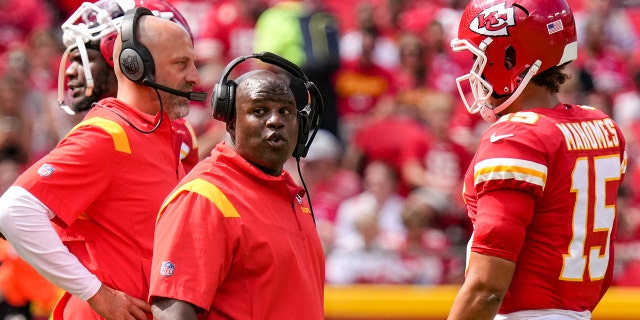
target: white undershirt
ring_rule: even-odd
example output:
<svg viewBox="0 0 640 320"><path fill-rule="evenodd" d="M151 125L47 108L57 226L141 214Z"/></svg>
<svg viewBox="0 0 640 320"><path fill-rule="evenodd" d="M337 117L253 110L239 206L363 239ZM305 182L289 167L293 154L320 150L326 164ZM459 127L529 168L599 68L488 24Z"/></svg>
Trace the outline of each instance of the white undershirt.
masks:
<svg viewBox="0 0 640 320"><path fill-rule="evenodd" d="M76 256L69 252L67 247L63 244L53 227L50 220L55 217L54 213L45 206L40 200L23 188L12 185L0 198L0 231L22 258L53 284L85 301L97 293L101 285L101 281L80 263Z"/></svg>
<svg viewBox="0 0 640 320"><path fill-rule="evenodd" d="M515 312L507 314L500 314L495 317L494 320L587 320L591 319L591 311L583 311L581 312L568 310L554 309L540 309L538 310L527 310Z"/></svg>

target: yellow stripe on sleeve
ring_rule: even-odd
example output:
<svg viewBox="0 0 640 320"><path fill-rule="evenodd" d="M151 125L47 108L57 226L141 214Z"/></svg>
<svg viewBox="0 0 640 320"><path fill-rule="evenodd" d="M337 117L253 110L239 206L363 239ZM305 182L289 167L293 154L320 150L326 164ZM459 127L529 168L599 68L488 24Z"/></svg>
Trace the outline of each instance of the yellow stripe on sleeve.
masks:
<svg viewBox="0 0 640 320"><path fill-rule="evenodd" d="M83 121L78 124L68 132L72 132L80 127L93 125L101 128L111 135L114 143L114 147L116 151L131 154L130 145L126 133L122 127L117 122L99 117L94 117Z"/></svg>
<svg viewBox="0 0 640 320"><path fill-rule="evenodd" d="M157 220L159 220L168 204L172 203L182 192L194 192L206 198L218 207L224 217L228 218L239 217L240 216L235 207L218 187L203 179L198 178L186 183L172 193L165 201L160 209Z"/></svg>
<svg viewBox="0 0 640 320"><path fill-rule="evenodd" d="M474 166L474 184L494 180L514 179L519 181L523 181L540 186L544 189L547 177L547 167L538 163L526 160L507 158L495 158L481 161Z"/></svg>

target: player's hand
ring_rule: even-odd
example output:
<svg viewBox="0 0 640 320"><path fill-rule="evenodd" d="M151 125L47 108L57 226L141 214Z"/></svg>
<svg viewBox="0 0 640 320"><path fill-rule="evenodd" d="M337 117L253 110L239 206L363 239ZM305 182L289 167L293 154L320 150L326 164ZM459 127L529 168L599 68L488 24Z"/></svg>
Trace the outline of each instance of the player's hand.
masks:
<svg viewBox="0 0 640 320"><path fill-rule="evenodd" d="M97 293L87 301L91 307L101 316L107 320L148 320L147 314L151 314L151 306L144 301L130 296L123 292L115 290L106 286L103 284Z"/></svg>

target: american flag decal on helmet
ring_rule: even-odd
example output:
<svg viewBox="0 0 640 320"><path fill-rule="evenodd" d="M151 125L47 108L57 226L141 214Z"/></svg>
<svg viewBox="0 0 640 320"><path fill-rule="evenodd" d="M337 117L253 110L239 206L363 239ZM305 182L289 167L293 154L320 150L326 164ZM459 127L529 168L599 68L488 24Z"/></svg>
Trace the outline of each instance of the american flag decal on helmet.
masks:
<svg viewBox="0 0 640 320"><path fill-rule="evenodd" d="M564 29L563 24L561 20L557 20L553 22L547 24L547 29L549 34L552 34L563 30Z"/></svg>

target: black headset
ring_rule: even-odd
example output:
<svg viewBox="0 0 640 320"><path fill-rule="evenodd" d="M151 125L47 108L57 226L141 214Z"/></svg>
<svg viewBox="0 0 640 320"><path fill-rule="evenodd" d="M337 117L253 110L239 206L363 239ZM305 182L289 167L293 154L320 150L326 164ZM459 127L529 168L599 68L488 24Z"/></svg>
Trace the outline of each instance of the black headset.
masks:
<svg viewBox="0 0 640 320"><path fill-rule="evenodd" d="M204 101L206 98L206 92L198 91L182 91L159 84L155 82L155 66L153 58L148 48L135 39L138 19L142 16L147 15L154 15L149 9L142 7L137 8L128 10L124 15L121 26L121 35L122 47L119 56L119 65L122 72L129 80L170 93L174 95L182 96L194 101Z"/></svg>
<svg viewBox="0 0 640 320"><path fill-rule="evenodd" d="M154 82L155 72L155 65L152 56L147 47L137 41L135 37L137 26L137 22L140 17L146 15L154 15L149 9L143 7L139 7L129 11L124 15L121 27L122 48L119 57L119 63L121 70L126 77L130 80L137 83L141 83L145 80Z"/></svg>
<svg viewBox="0 0 640 320"><path fill-rule="evenodd" d="M214 86L211 101L213 112L213 118L220 121L227 122L231 121L235 116L235 98L237 83L228 79L231 72L237 65L248 59L258 59L266 63L280 67L299 80L302 81L306 89L307 103L303 108L299 108L297 113L299 128L297 143L292 155L296 158L305 157L321 123L324 107L321 95L315 84L309 80L302 70L297 65L286 59L270 52L261 52L235 58L223 69L222 76L219 82Z"/></svg>

